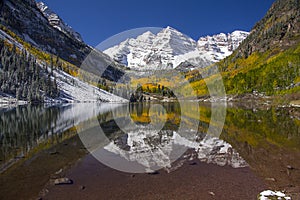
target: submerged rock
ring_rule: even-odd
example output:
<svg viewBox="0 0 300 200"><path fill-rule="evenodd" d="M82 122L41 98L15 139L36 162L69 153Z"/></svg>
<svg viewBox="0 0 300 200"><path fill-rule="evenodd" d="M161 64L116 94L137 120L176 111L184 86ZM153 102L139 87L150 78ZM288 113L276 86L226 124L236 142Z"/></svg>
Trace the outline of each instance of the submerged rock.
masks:
<svg viewBox="0 0 300 200"><path fill-rule="evenodd" d="M51 155L55 155L60 153L57 151L52 151L48 153Z"/></svg>
<svg viewBox="0 0 300 200"><path fill-rule="evenodd" d="M271 181L275 182L277 180L274 178L265 178L266 181Z"/></svg>
<svg viewBox="0 0 300 200"><path fill-rule="evenodd" d="M59 178L54 180L54 185L60 185L69 184L73 184L73 181L71 179L64 177L66 178Z"/></svg>
<svg viewBox="0 0 300 200"><path fill-rule="evenodd" d="M189 165L197 165L197 163L195 162L190 162Z"/></svg>
<svg viewBox="0 0 300 200"><path fill-rule="evenodd" d="M150 172L147 174L152 175L158 175L159 173L159 171L152 171L154 172Z"/></svg>
<svg viewBox="0 0 300 200"><path fill-rule="evenodd" d="M287 165L287 169L291 170L295 169L293 166L289 165Z"/></svg>
<svg viewBox="0 0 300 200"><path fill-rule="evenodd" d="M213 192L208 192L211 196L215 196L215 193Z"/></svg>
<svg viewBox="0 0 300 200"><path fill-rule="evenodd" d="M85 186L81 185L79 186L79 190L84 190L85 188Z"/></svg>
<svg viewBox="0 0 300 200"><path fill-rule="evenodd" d="M63 171L62 167L61 169L55 172L56 175L61 174Z"/></svg>

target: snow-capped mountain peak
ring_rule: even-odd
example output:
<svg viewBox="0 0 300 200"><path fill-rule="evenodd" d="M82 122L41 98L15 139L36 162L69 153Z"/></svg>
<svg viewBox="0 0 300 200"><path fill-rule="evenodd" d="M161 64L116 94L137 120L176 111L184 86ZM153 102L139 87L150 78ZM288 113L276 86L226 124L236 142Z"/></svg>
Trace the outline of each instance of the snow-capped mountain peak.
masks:
<svg viewBox="0 0 300 200"><path fill-rule="evenodd" d="M148 31L134 38L127 39L119 44L103 51L116 61L134 69L141 70L145 70L174 68L187 61L199 67L203 67L218 61L230 55L248 35L248 32L240 31L235 31L229 34L221 33L216 35L201 37L197 42L188 36L173 28L168 26L156 34Z"/></svg>
<svg viewBox="0 0 300 200"><path fill-rule="evenodd" d="M169 26L168 27L159 32L156 36L154 40L153 46L155 46L161 50L165 50L165 48L170 48L170 52L171 51L173 56L179 55L192 51L196 49L196 42L191 38L184 34Z"/></svg>
<svg viewBox="0 0 300 200"><path fill-rule="evenodd" d="M137 40L143 42L149 42L153 40L155 36L152 32L148 31L146 32L141 35L137 37Z"/></svg>

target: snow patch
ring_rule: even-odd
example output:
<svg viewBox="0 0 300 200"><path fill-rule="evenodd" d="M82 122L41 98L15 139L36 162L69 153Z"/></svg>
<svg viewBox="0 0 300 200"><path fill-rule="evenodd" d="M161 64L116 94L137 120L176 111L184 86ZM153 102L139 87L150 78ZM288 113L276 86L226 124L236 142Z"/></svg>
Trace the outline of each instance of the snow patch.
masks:
<svg viewBox="0 0 300 200"><path fill-rule="evenodd" d="M291 200L291 197L286 196L285 194L279 191L275 191L267 190L262 192L261 191L259 198L259 200L271 200L271 198L273 199L275 198L285 200Z"/></svg>
<svg viewBox="0 0 300 200"><path fill-rule="evenodd" d="M99 102L97 101L104 102L127 102L127 100L112 94L104 90L98 88L94 86L88 84L82 81L77 78L70 75L63 71L59 70L55 70L54 73L59 88L61 92L60 96L57 100L65 101L70 102Z"/></svg>

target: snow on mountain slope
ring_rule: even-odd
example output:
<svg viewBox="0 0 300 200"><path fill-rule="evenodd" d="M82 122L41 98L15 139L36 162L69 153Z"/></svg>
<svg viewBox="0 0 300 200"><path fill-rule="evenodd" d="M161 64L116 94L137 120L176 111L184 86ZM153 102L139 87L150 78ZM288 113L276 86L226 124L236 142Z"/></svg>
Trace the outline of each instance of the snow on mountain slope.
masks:
<svg viewBox="0 0 300 200"><path fill-rule="evenodd" d="M72 29L72 27L71 27L64 22L60 17L49 8L46 4L42 2L38 2L37 5L37 6L43 14L48 20L51 25L55 28L64 33L76 39L81 42L82 42L82 39L80 34Z"/></svg>
<svg viewBox="0 0 300 200"><path fill-rule="evenodd" d="M11 44L16 46L17 47L21 50L23 50L23 45L21 44L16 40L6 33L4 31L0 30L0 38L6 41Z"/></svg>
<svg viewBox="0 0 300 200"><path fill-rule="evenodd" d="M82 81L77 78L72 76L61 70L55 69L53 73L52 79L53 81L55 76L60 92L60 96L56 99L46 98L46 102L55 102L59 101L68 102L127 102L127 100L112 94L104 90L102 90L96 87ZM24 50L24 47L16 40L6 33L0 29L0 39L2 39L9 43L14 45L21 50ZM18 101L13 96L5 94L0 93L0 103L5 104L12 102ZM42 60L37 60L38 64L43 68L47 68ZM48 69L49 74L51 74L49 67Z"/></svg>
<svg viewBox="0 0 300 200"><path fill-rule="evenodd" d="M59 70L55 70L54 73L54 77L55 75L57 81L58 87L60 90L60 97L56 100L67 102L127 102L127 100L112 94L104 90L98 88L94 86L88 84L80 80L79 79L68 74L63 71Z"/></svg>
<svg viewBox="0 0 300 200"><path fill-rule="evenodd" d="M54 70L51 78L53 81L55 77L59 91L59 97L54 99L49 97L45 97L44 101L48 103L59 103L63 102L74 103L84 103L107 102L115 102L120 103L129 102L127 100L91 85L82 81L77 78L72 76L61 70ZM6 106L6 105L10 104L10 105L14 104L14 106L18 104L25 104L28 102L24 101L17 100L15 96L7 94L0 92L0 107ZM42 64L40 65L45 67ZM50 69L47 70L50 71Z"/></svg>
<svg viewBox="0 0 300 200"><path fill-rule="evenodd" d="M227 34L221 33L216 35L210 36L201 37L198 41L197 43L198 45L198 49L201 51L206 52L212 56L213 58L213 62L216 62L232 54L232 53L239 45L249 34L248 32L242 31L235 31L226 35Z"/></svg>
<svg viewBox="0 0 300 200"><path fill-rule="evenodd" d="M126 65L131 68L139 70L176 68L179 65L185 61L187 61L199 67L203 67L220 60L230 55L247 36L249 33L242 31L235 31L230 34L226 34L222 33L217 35L202 37L197 42L180 32L168 26L169 27L163 29L158 33L156 35L148 31L140 35L136 38L130 38L117 45L105 50L104 53L105 53L118 62Z"/></svg>

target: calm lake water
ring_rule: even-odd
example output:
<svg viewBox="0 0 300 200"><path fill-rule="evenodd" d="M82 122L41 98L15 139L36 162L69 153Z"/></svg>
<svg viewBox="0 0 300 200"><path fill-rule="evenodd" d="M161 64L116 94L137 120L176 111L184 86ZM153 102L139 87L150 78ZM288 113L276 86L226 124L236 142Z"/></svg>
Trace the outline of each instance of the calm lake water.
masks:
<svg viewBox="0 0 300 200"><path fill-rule="evenodd" d="M230 105L187 102L181 104L175 103L145 104L73 104L46 106L29 105L12 108L0 109L0 199L30 199L38 196L50 180L55 178L61 168L65 172L80 159L84 158L89 152L106 166L127 173L145 173L155 174L158 170L163 170L170 174L180 169L184 162L192 160L202 163L236 169L241 168L249 168L255 176L262 180L268 188L277 189L297 189L300 185L300 129L299 108L288 108L266 107L258 108Z"/></svg>

